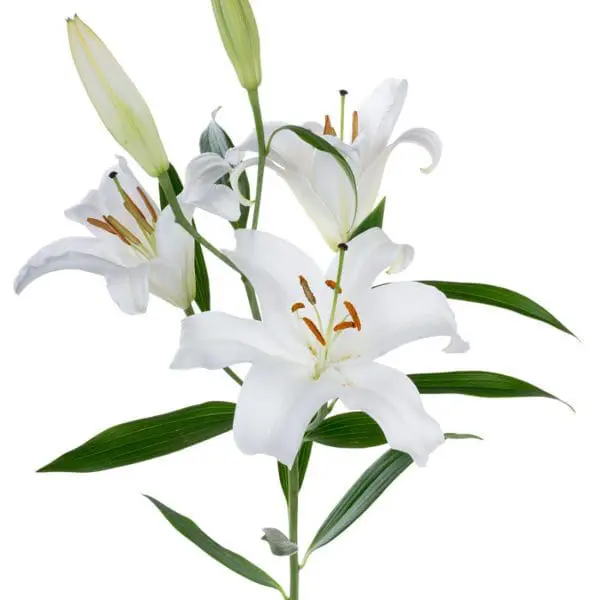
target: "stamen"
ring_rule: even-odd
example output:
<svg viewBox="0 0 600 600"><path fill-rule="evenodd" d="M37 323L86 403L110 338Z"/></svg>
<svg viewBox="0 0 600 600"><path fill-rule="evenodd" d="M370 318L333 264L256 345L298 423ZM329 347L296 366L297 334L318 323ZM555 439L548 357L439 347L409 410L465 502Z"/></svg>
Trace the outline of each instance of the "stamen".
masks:
<svg viewBox="0 0 600 600"><path fill-rule="evenodd" d="M138 193L141 197L146 207L151 215L153 222L156 223L158 219L158 216L155 208L152 202L148 197L144 191L140 186L136 187Z"/></svg>
<svg viewBox="0 0 600 600"><path fill-rule="evenodd" d="M359 132L359 125L358 112L354 110L352 118L352 142L354 142L358 136Z"/></svg>
<svg viewBox="0 0 600 600"><path fill-rule="evenodd" d="M305 296L310 304L314 306L317 302L315 297L305 277L299 274L299 281Z"/></svg>
<svg viewBox="0 0 600 600"><path fill-rule="evenodd" d="M314 322L310 319L306 317L302 319L309 329L313 334L317 340L322 346L326 346L326 341L324 337Z"/></svg>
<svg viewBox="0 0 600 600"><path fill-rule="evenodd" d="M333 332L337 332L342 331L348 329L358 329L356 323L354 322L347 321L343 321L339 323L333 328Z"/></svg>
<svg viewBox="0 0 600 600"><path fill-rule="evenodd" d="M104 217L107 222L113 227L122 241L129 245L141 246L141 242L128 228L121 224L118 220L113 217L109 215Z"/></svg>
<svg viewBox="0 0 600 600"><path fill-rule="evenodd" d="M326 115L324 129L323 134L326 135L338 136L333 126L332 125L331 120L329 115Z"/></svg>
<svg viewBox="0 0 600 600"><path fill-rule="evenodd" d="M152 234L154 230L142 212L125 191L118 179L117 174L113 172L109 175L113 180L120 194L124 201L124 207L131 215L142 230L143 231L148 234Z"/></svg>
<svg viewBox="0 0 600 600"><path fill-rule="evenodd" d="M362 324L356 309L352 303L348 301L344 301L344 304L350 315L357 330L360 331L362 327Z"/></svg>
<svg viewBox="0 0 600 600"><path fill-rule="evenodd" d="M300 302L297 302L293 304L291 308L291 312L294 313L301 309L305 308L305 307L304 303Z"/></svg>
<svg viewBox="0 0 600 600"><path fill-rule="evenodd" d="M90 225L94 226L107 232L114 235L118 235L118 232L108 223L95 218L90 217L86 220Z"/></svg>
<svg viewBox="0 0 600 600"><path fill-rule="evenodd" d="M342 293L342 289L338 286L337 285L335 281L329 279L325 281L325 283L330 289L334 290L338 289L337 290L340 295Z"/></svg>

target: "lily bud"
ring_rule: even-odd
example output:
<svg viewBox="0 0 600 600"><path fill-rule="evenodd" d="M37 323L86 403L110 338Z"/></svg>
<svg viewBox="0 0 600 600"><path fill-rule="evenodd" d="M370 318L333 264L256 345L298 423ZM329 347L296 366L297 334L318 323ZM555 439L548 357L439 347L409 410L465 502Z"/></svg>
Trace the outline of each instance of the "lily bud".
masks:
<svg viewBox="0 0 600 600"><path fill-rule="evenodd" d="M134 84L102 41L76 14L72 19L67 20L68 37L72 56L80 77L89 97L105 126L118 143L130 154L149 175L156 177L168 170L169 162L151 113L146 103Z"/></svg>
<svg viewBox="0 0 600 600"><path fill-rule="evenodd" d="M253 12L248 0L212 0L214 13L224 47L235 69L241 84L247 91L254 91L259 87L262 77L260 55L260 43L258 31Z"/></svg>

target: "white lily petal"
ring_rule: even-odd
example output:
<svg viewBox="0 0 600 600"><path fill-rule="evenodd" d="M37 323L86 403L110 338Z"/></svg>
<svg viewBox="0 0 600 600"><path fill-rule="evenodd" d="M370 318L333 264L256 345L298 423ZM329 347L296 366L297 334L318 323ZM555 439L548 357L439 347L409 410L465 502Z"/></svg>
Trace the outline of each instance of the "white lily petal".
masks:
<svg viewBox="0 0 600 600"><path fill-rule="evenodd" d="M142 262L130 268L114 262L105 242L101 239L82 237L71 237L59 240L43 248L34 255L20 271L14 283L15 292L19 293L36 279L48 273L61 270L80 270L104 276L113 299L123 311L129 314L144 312L148 301L147 284L147 268Z"/></svg>
<svg viewBox="0 0 600 600"><path fill-rule="evenodd" d="M314 166L310 181L316 195L325 206L329 213L335 216L338 232L336 237L338 243L347 240L352 229L359 221L357 199L350 181L347 175L336 160L331 155L324 152L316 152L314 159ZM352 166L352 161L348 163Z"/></svg>
<svg viewBox="0 0 600 600"><path fill-rule="evenodd" d="M438 135L434 132L425 128L415 128L405 132L390 145L387 150L388 154L401 143L412 143L420 146L429 152L431 158L431 162L429 166L421 169L422 172L427 174L432 172L439 163L442 151L442 143Z"/></svg>
<svg viewBox="0 0 600 600"><path fill-rule="evenodd" d="M384 354L401 345L429 337L448 336L451 340L445 352L465 352L470 347L458 334L455 317L445 296L434 287L415 282L395 282L373 288L358 306L363 323L363 330L360 335L363 346L363 356L375 358Z"/></svg>
<svg viewBox="0 0 600 600"><path fill-rule="evenodd" d="M438 423L426 413L416 386L406 375L392 368L376 363L358 363L345 365L343 371L350 382L350 386L345 388L339 398L349 409L364 411L376 421L383 431L389 444L393 449L408 453L419 466L424 466L427 462L429 455L444 442L444 435Z"/></svg>
<svg viewBox="0 0 600 600"><path fill-rule="evenodd" d="M268 333L262 322L235 317L221 312L211 311L188 317L182 321L180 346L170 367L177 369L187 369L200 367L208 369L219 369L240 363L252 362L281 354L281 349Z"/></svg>
<svg viewBox="0 0 600 600"><path fill-rule="evenodd" d="M129 315L133 315L146 312L149 298L149 267L148 263L141 263L135 267L123 269L105 274L106 281L108 290L113 300L123 312Z"/></svg>
<svg viewBox="0 0 600 600"><path fill-rule="evenodd" d="M291 312L292 305L299 301L309 305L299 281L300 275L307 280L317 300L318 305L322 305L329 301L332 291L325 285L322 272L311 258L294 245L272 234L251 230L237 230L235 234L237 243L235 251L224 251L248 278L256 291L261 307L264 322L273 336L302 362L310 356L305 342L307 327L298 328L298 320Z"/></svg>
<svg viewBox="0 0 600 600"><path fill-rule="evenodd" d="M90 191L81 202L65 211L66 217L85 226L93 235L102 239L112 239L113 235L89 223L88 218L103 221L105 216L109 215L115 218L139 239L144 239L144 233L131 213L125 208L123 198L119 191L115 181L110 175L116 173L118 182L150 224L153 223L154 216L160 212L153 200L133 174L124 158L118 156L118 164L113 166L104 173L97 189Z"/></svg>
<svg viewBox="0 0 600 600"><path fill-rule="evenodd" d="M298 278L302 276L308 281L317 300L329 300L331 293L324 282L323 274L314 260L293 244L277 236L266 232L251 230L237 230L235 234L237 244L235 250L225 252L233 261L238 264L255 288L262 304L270 306L277 302L278 306L276 310L287 309L294 303L301 300L306 301Z"/></svg>
<svg viewBox="0 0 600 600"><path fill-rule="evenodd" d="M164 300L180 308L185 309L191 305L195 296L196 286L194 263L194 240L175 220L171 207L166 207L160 214L156 225L155 238L157 257L150 262L150 291ZM185 209L184 213L190 213L189 209ZM190 214L185 214L188 219Z"/></svg>
<svg viewBox="0 0 600 600"><path fill-rule="evenodd" d="M344 296L348 297L353 301L358 301L363 295L369 291L377 276L387 268L392 267L397 272L408 265L412 259L414 252L410 246L396 244L379 228L371 228L349 242L345 258L341 286L344 291ZM338 261L336 257L332 262L327 272L327 279L335 279Z"/></svg>
<svg viewBox="0 0 600 600"><path fill-rule="evenodd" d="M311 419L321 406L338 395L342 388L341 380L338 374L332 371L314 381L310 367L299 365L276 359L265 359L253 365L245 380L235 412L233 428L234 439L240 450L246 454L264 454L272 456L288 467L292 466L303 439L303 435Z"/></svg>
<svg viewBox="0 0 600 600"><path fill-rule="evenodd" d="M74 62L80 77L89 97L105 126L119 144L128 151L148 174L156 176L166 171L170 166L153 118L147 105L134 84L102 41L79 17L67 20L69 42Z"/></svg>
<svg viewBox="0 0 600 600"><path fill-rule="evenodd" d="M187 187L198 182L203 184L210 183L214 183L229 173L231 169L229 162L216 153L207 152L202 154L191 160L187 167L185 179Z"/></svg>
<svg viewBox="0 0 600 600"><path fill-rule="evenodd" d="M387 79L377 86L370 96L362 105L358 111L361 157L364 164L370 164L384 150L387 145L404 104L409 86L405 80Z"/></svg>
<svg viewBox="0 0 600 600"><path fill-rule="evenodd" d="M191 161L187 167L184 191L179 195L179 200L182 205L188 205L196 207L231 221L237 221L240 216L240 203L246 203L241 194L235 192L226 185L218 183L222 178L230 174L232 170L229 163L216 153L203 153Z"/></svg>

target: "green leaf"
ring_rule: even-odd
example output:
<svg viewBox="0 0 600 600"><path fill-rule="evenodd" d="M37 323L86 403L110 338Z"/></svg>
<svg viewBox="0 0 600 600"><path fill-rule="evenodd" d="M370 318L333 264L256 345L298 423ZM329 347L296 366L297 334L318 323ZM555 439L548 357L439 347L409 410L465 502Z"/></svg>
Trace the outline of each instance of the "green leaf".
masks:
<svg viewBox="0 0 600 600"><path fill-rule="evenodd" d="M367 469L345 495L329 515L315 536L307 552L306 558L315 550L329 543L341 534L361 516L379 497L399 475L407 469L413 462L408 454L393 450L389 450Z"/></svg>
<svg viewBox="0 0 600 600"><path fill-rule="evenodd" d="M312 450L312 442L305 441L301 447L298 455L299 473L299 479L300 489L301 489L309 463ZM278 462L278 471L281 487L287 502L289 491L288 493L289 488L288 481L289 472L287 466Z"/></svg>
<svg viewBox="0 0 600 600"><path fill-rule="evenodd" d="M382 228L385 210L386 198L384 197L368 216L355 228L349 240L351 240L370 229L376 227Z"/></svg>
<svg viewBox="0 0 600 600"><path fill-rule="evenodd" d="M243 557L221 546L200 529L192 520L174 511L150 496L145 496L150 500L177 531L214 559L236 573L255 583L278 590L284 594L280 585L264 571Z"/></svg>
<svg viewBox="0 0 600 600"><path fill-rule="evenodd" d="M229 149L234 147L232 140L225 130L216 122L216 111L214 111L212 120L200 136L200 153L212 152L224 157ZM250 200L250 186L247 174L243 172L239 180L239 192L248 200ZM247 224L249 213L249 206L240 206L241 212L240 220L231 223L235 229L245 228ZM224 176L217 183L231 187L229 176Z"/></svg>
<svg viewBox="0 0 600 600"><path fill-rule="evenodd" d="M548 324L571 335L575 335L569 329L544 308L535 302L519 293L505 288L487 284L438 281L422 281L422 283L436 287L450 299L466 301L494 306L506 309Z"/></svg>
<svg viewBox="0 0 600 600"><path fill-rule="evenodd" d="M303 141L307 143L317 150L324 152L332 156L343 170L350 182L355 198L355 217L358 206L358 188L356 179L353 171L344 155L334 146L322 137L303 127L292 125L285 125L277 129L272 133L267 145L269 147L272 139L281 131L288 130L294 133Z"/></svg>
<svg viewBox="0 0 600 600"><path fill-rule="evenodd" d="M408 375L422 394L461 394L489 398L538 397L544 397L556 400L566 405L575 413L571 405L542 389L522 380L504 374L482 371L459 371L451 372L416 374Z"/></svg>
<svg viewBox="0 0 600 600"><path fill-rule="evenodd" d="M73 449L39 470L39 472L62 472L85 473L105 470L133 464L169 454L199 443L226 432L232 429L235 404L226 402L209 402L168 413L125 423L112 427L95 436L77 448Z"/></svg>
<svg viewBox="0 0 600 600"><path fill-rule="evenodd" d="M195 301L201 311L206 311L210 310L210 286L208 273L202 248L196 240L195 245L195 259L194 263L195 267L196 289ZM179 176L173 165L170 165L168 173L172 186L177 196L183 191L183 185ZM161 211L168 207L168 201L163 191L159 186Z"/></svg>
<svg viewBox="0 0 600 600"><path fill-rule="evenodd" d="M325 420L318 426L306 435L311 441L332 447L357 449L368 448L383 445L387 443L384 433L376 422L368 415L363 412L350 412L333 416ZM445 439L483 439L471 434L465 434L447 433Z"/></svg>

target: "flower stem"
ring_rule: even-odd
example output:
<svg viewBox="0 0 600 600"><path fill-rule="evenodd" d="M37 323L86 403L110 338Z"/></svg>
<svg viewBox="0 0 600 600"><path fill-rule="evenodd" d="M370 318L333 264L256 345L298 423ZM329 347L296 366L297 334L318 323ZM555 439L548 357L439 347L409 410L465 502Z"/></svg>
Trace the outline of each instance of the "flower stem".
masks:
<svg viewBox="0 0 600 600"><path fill-rule="evenodd" d="M298 516L299 484L299 471L298 458L296 458L292 467L289 471L288 482L288 506L289 528L289 540L297 545L298 541ZM290 589L289 600L299 600L299 582L300 570L298 552L290 556Z"/></svg>
<svg viewBox="0 0 600 600"><path fill-rule="evenodd" d="M247 91L254 118L256 132L257 136L258 152L258 167L254 207L252 219L252 229L257 229L259 220L266 158L266 147L264 127L259 99L258 90Z"/></svg>
<svg viewBox="0 0 600 600"><path fill-rule="evenodd" d="M158 176L160 185L173 211L175 221L195 239L199 243L205 248L222 261L237 272L240 273L239 269L236 266L229 258L215 247L202 236L185 216L178 201L178 200L167 171Z"/></svg>
<svg viewBox="0 0 600 600"><path fill-rule="evenodd" d="M245 288L248 301L251 311L252 316L255 320L260 321L261 319L261 313L259 308L255 290L249 280L242 274L242 281Z"/></svg>

